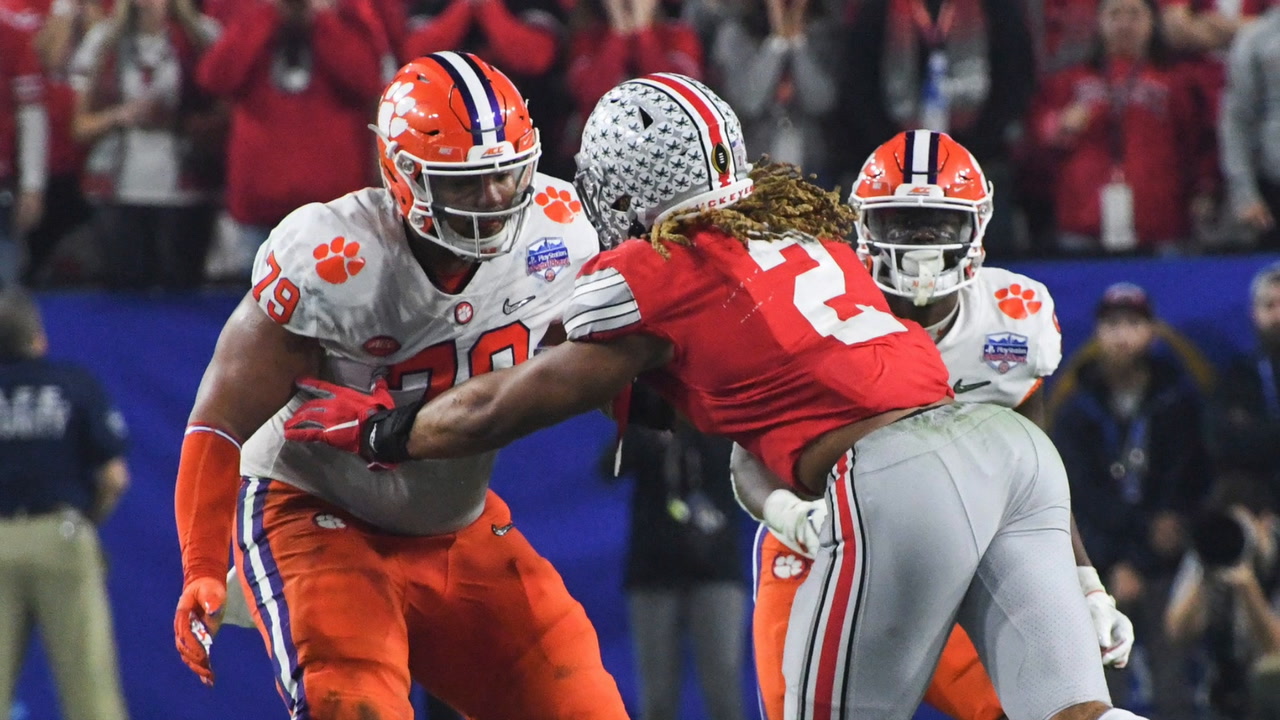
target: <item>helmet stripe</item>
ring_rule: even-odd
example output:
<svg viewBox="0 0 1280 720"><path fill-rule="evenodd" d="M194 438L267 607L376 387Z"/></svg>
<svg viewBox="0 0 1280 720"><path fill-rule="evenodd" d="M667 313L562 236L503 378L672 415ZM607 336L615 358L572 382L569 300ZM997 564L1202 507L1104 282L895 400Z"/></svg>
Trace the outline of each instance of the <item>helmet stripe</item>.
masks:
<svg viewBox="0 0 1280 720"><path fill-rule="evenodd" d="M493 115L492 116L493 125L496 129L497 141L505 141L505 122L501 115L502 108L497 98L491 81L474 59L470 54L463 54L459 56L473 71L480 80Z"/></svg>
<svg viewBox="0 0 1280 720"><path fill-rule="evenodd" d="M474 64L470 64L456 52L445 51L431 54L428 57L438 63L449 75L462 98L468 113L473 141L478 145L487 145L506 139L498 106L489 80Z"/></svg>
<svg viewBox="0 0 1280 720"><path fill-rule="evenodd" d="M937 133L921 130L907 132L906 143L905 169L909 176L909 182L913 184L937 184L937 150L938 146Z"/></svg>
<svg viewBox="0 0 1280 720"><path fill-rule="evenodd" d="M699 145L708 174L713 181L708 189L714 190L718 185L719 175L712 162L714 145L709 142L710 134L709 125L703 116L692 107L685 97L668 84L657 82L654 76L647 76L630 81L646 85L660 92L671 100L690 119L698 133L699 139Z"/></svg>
<svg viewBox="0 0 1280 720"><path fill-rule="evenodd" d="M938 176L940 168L939 153L941 134L936 132L930 132L928 160L928 183L936 185L938 182Z"/></svg>
<svg viewBox="0 0 1280 720"><path fill-rule="evenodd" d="M662 87L690 113L696 124L701 124L707 131L699 135L705 140L703 149L712 178L718 178L719 187L728 187L736 177L735 161L725 136L725 121L719 112L701 90L672 74L659 73L649 75L640 79ZM722 145L725 157L723 163L716 163L716 147Z"/></svg>
<svg viewBox="0 0 1280 720"><path fill-rule="evenodd" d="M904 143L905 149L901 169L904 181L908 183L914 182L914 178L913 169L915 165L915 144L914 139L917 131L907 131L904 135Z"/></svg>

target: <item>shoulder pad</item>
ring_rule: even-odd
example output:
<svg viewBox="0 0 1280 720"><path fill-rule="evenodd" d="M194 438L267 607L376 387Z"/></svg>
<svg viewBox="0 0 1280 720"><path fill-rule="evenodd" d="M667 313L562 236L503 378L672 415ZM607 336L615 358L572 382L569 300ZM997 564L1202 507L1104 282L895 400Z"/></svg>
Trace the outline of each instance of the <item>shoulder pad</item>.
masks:
<svg viewBox="0 0 1280 720"><path fill-rule="evenodd" d="M1036 357L1036 375L1041 378L1050 375L1057 369L1062 357L1060 329L1058 325L1054 300L1046 285L1024 275L999 268L983 268L981 272L988 298L1003 316L1017 325L1025 325L1026 334L1032 337L1037 348Z"/></svg>
<svg viewBox="0 0 1280 720"><path fill-rule="evenodd" d="M295 210L278 225L259 249L252 275L254 299L271 318L296 334L318 338L318 329L325 324L320 315L331 315L343 307L362 302L374 283L375 268L368 267L381 261L381 256L375 243L361 242L362 232L348 223L328 204L312 203Z"/></svg>

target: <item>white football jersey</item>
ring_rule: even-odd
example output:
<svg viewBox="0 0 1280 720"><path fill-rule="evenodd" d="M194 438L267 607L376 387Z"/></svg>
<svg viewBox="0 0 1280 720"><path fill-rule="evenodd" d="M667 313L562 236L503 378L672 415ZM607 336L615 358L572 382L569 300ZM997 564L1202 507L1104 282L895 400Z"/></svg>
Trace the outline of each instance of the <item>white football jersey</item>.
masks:
<svg viewBox="0 0 1280 720"><path fill-rule="evenodd" d="M1042 381L1056 370L1062 358L1061 338L1052 298L1044 284L1001 268L982 267L975 281L961 289L958 315L953 325L938 345L958 401L990 403L1012 408L1021 404Z"/></svg>
<svg viewBox="0 0 1280 720"><path fill-rule="evenodd" d="M528 360L571 296L578 269L599 250L596 233L584 216L571 184L538 174L535 180L535 202L510 253L481 263L460 293L446 294L431 282L410 249L400 215L386 190L368 188L327 203L306 205L285 218L259 250L253 274L253 295L267 314L295 334L318 339L324 350L322 378L367 392L376 376L384 374L398 403L433 396L473 376ZM243 446L241 473L283 481L325 499L386 530L404 534L428 534L451 530L475 518L454 518L459 507L481 510L495 453L448 460L406 462L393 471L369 471L363 459L320 444L285 442L282 424L306 398L300 392Z"/></svg>

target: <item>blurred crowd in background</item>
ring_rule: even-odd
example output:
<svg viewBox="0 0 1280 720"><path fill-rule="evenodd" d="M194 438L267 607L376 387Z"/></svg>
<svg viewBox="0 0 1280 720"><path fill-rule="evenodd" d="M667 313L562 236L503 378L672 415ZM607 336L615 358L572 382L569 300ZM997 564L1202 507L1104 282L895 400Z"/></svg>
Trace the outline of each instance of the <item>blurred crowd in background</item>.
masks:
<svg viewBox="0 0 1280 720"><path fill-rule="evenodd" d="M925 127L949 132L974 153L996 186L996 212L986 242L993 258L1116 253L1190 254L1280 247L1275 217L1280 199L1280 12L1259 0L741 0L182 0L0 0L0 268L34 286L98 283L114 288L187 288L209 280L243 281L261 239L292 209L376 182L368 122L385 79L406 59L449 48L474 51L510 75L528 98L544 142L543 171L568 178L584 115L607 89L630 76L672 70L704 79L737 109L745 126L749 152L799 164L831 187L848 182L872 148L902 129Z"/></svg>

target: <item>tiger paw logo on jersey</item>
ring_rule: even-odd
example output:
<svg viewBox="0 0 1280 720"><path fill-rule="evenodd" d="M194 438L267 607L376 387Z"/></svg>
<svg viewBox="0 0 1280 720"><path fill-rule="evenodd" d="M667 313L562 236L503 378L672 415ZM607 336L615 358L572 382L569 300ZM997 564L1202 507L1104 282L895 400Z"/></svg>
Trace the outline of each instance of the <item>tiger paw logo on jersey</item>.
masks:
<svg viewBox="0 0 1280 720"><path fill-rule="evenodd" d="M572 193L566 190L561 190L554 188L548 188L543 192L538 193L534 199L537 204L542 207L545 215L555 222L562 224L572 223L582 209L581 202L573 197Z"/></svg>
<svg viewBox="0 0 1280 720"><path fill-rule="evenodd" d="M471 303L466 301L462 301L455 306L453 312L455 321L461 325L467 324L474 318L474 309Z"/></svg>
<svg viewBox="0 0 1280 720"><path fill-rule="evenodd" d="M786 554L777 556L773 564L772 572L778 579L793 579L801 577L807 570L808 566L808 561L793 554Z"/></svg>
<svg viewBox="0 0 1280 720"><path fill-rule="evenodd" d="M999 308L1004 314L1016 320L1024 319L1039 312L1042 306L1042 302L1036 299L1037 295L1034 289L1024 288L1019 284L1014 283L1007 288L998 289L994 294Z"/></svg>
<svg viewBox="0 0 1280 720"><path fill-rule="evenodd" d="M358 257L361 245L357 242L348 242L343 236L338 236L328 243L321 244L314 249L313 254L317 260L316 273L324 280L332 284L342 284L359 273L365 265L365 259Z"/></svg>
<svg viewBox="0 0 1280 720"><path fill-rule="evenodd" d="M413 82L396 82L387 88L378 110L378 127L382 134L389 138L395 139L408 128L408 123L403 116L416 107L417 100L408 94L413 90Z"/></svg>

